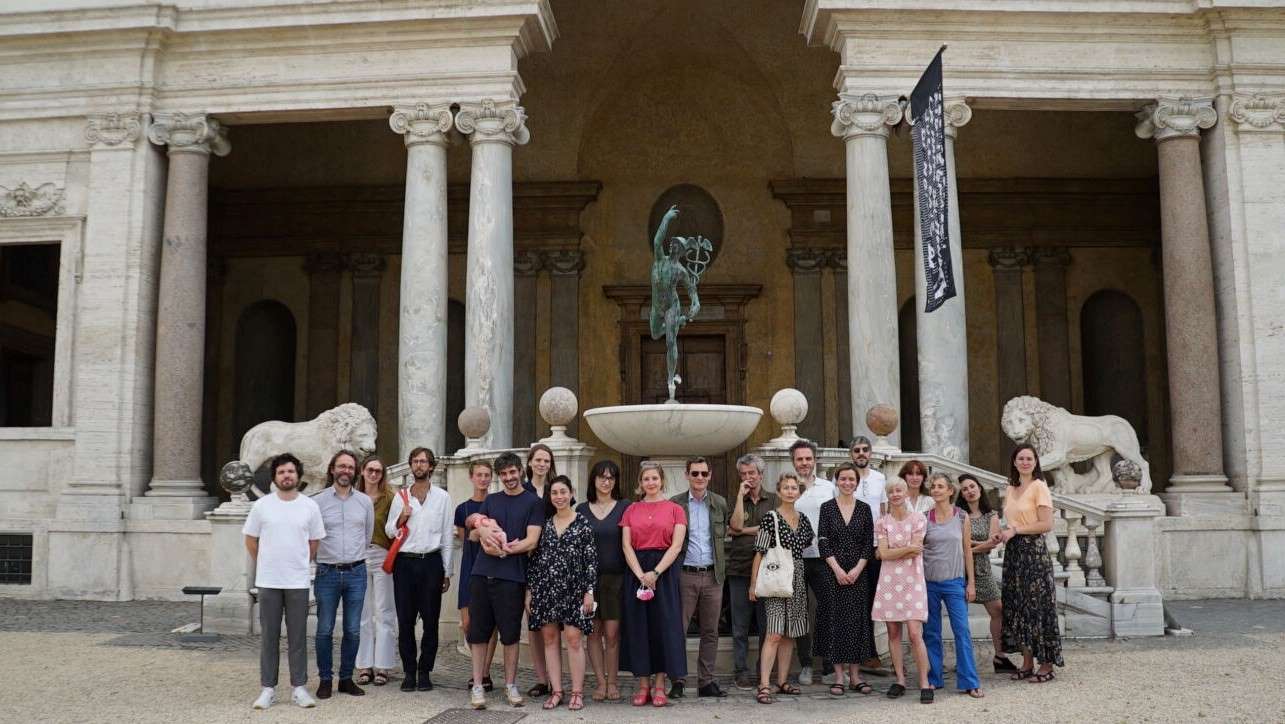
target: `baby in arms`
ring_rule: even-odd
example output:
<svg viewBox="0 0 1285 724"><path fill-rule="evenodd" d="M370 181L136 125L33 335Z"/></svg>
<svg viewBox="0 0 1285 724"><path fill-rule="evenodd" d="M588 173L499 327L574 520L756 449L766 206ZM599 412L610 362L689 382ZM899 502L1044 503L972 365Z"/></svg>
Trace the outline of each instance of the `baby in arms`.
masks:
<svg viewBox="0 0 1285 724"><path fill-rule="evenodd" d="M505 552L509 552L509 544L506 533L494 519L475 512L466 518L465 524L467 529L477 529L479 542L485 547L492 546Z"/></svg>

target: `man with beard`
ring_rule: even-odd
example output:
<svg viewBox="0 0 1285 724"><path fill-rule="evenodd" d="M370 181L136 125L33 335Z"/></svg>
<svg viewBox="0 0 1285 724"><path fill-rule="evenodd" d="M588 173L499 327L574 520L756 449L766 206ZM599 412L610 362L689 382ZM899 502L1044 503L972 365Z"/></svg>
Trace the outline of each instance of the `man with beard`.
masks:
<svg viewBox="0 0 1285 724"><path fill-rule="evenodd" d="M437 462L432 450L418 446L409 455L408 462L414 481L405 497L400 493L393 498L385 529L389 537L395 537L400 526L407 524L409 531L395 559L393 574L395 606L398 620L398 646L405 677L400 687L402 692L433 690L431 675L435 665L442 594L449 589L453 549L452 505L449 494L441 488L432 486L431 477ZM424 624L417 657L415 634L417 616Z"/></svg>
<svg viewBox="0 0 1285 724"><path fill-rule="evenodd" d="M295 456L285 452L272 460L268 469L277 490L255 501L243 528L247 550L255 564L255 584L257 588L261 630L260 675L263 689L254 704L254 709L267 709L274 701L279 669L279 641L282 616L284 612L288 641L288 658L293 702L302 707L313 707L316 703L305 688L307 676L306 625L308 610L309 560L316 555L319 543L326 535L319 507L311 498L299 495L298 486L303 466Z"/></svg>
<svg viewBox="0 0 1285 724"><path fill-rule="evenodd" d="M857 436L850 445L850 457L857 470L859 477L855 497L867 504L876 520L887 510L886 478L882 473L869 467L872 450L871 441L866 436ZM880 576L881 564L878 558L876 541L876 554L862 571L862 576L866 578L867 590L871 592L870 606L873 607L873 594ZM864 663L861 668L865 672L877 675L887 675L887 671L883 669L880 660L876 658Z"/></svg>
<svg viewBox="0 0 1285 724"><path fill-rule="evenodd" d="M343 620L338 691L358 697L366 693L352 681L360 638L360 623L367 583L365 553L374 531L374 508L372 499L352 488L358 465L356 454L343 449L332 457L327 470L327 488L313 498L320 510L326 533L318 548L314 590L317 603L316 654L320 682L316 693L318 699L328 699L332 694L333 631L339 604L343 601Z"/></svg>

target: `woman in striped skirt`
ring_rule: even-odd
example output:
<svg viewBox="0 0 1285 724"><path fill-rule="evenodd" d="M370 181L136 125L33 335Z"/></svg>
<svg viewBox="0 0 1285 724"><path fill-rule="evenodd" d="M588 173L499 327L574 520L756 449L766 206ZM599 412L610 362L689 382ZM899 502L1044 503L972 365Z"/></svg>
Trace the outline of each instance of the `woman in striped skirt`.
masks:
<svg viewBox="0 0 1285 724"><path fill-rule="evenodd" d="M761 560L769 548L779 546L790 550L794 561L792 596L763 598L766 621L766 636L759 659L760 677L756 700L762 704L774 703L770 683L772 665L775 660L778 683L776 689L778 694L799 695L801 691L787 681L793 649L793 639L808 633L807 593L804 578L803 550L812 544L814 533L807 518L796 511L794 504L801 494L801 485L794 473L783 473L777 483L778 508L765 514L759 522L759 534L755 544L756 553L751 569L749 595L750 601L757 601L755 590Z"/></svg>

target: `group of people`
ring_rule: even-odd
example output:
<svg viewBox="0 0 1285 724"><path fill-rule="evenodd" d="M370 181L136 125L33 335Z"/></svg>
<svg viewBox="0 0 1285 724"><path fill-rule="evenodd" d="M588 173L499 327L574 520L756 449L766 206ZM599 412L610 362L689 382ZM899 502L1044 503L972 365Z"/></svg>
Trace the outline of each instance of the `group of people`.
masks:
<svg viewBox="0 0 1285 724"><path fill-rule="evenodd" d="M989 615L995 670L1036 684L1054 680L1053 666L1062 666L1052 567L1043 536L1052 529L1052 501L1033 448L1022 444L1012 455L1002 518L990 505L977 478L929 471L920 461L907 461L891 481L870 466L871 443L859 436L829 480L817 475L817 447L802 439L789 448L794 471L779 475L774 493L764 489L765 461L752 453L737 460L739 488L732 504L711 489L713 467L704 457L686 461L686 491L667 497L665 471L657 462L642 462L632 500L624 500L620 467L608 459L591 466L585 501L577 503L571 479L557 473L552 450L537 443L523 459L508 452L470 465L471 497L456 506L431 480L437 461L431 450L417 447L407 459L414 483L394 492L380 459L341 451L329 462L326 490L312 498L298 494L302 464L287 452L269 463L275 491L256 502L243 529L255 570L262 634L260 709L275 701L281 620L285 618L293 702L303 707L316 705L305 686L309 559L316 560L318 698L364 694L363 685L387 685L400 659L403 691L431 691L442 597L450 588L455 543L462 547L457 598L461 628L471 654L470 705L483 710L494 687L490 672L497 648L502 649L504 697L512 707L542 697L544 709L584 708L586 671L595 673L591 701L621 700L618 671L630 671L638 681L631 704L660 707L686 695L688 630L694 618L700 633L696 677L699 697L726 697L714 675L724 592L729 596L735 683L765 705L802 692L788 677L797 652L800 685L813 684L813 662L821 660L831 696L875 693L862 672L880 668L874 623L885 623L896 681L886 692L893 699L906 693L903 632L915 661L921 702L929 704L944 681L941 609L945 607L956 642L955 687L974 698L983 697L968 626L968 602L983 603ZM537 683L523 694L516 682L524 624ZM334 685L332 631L340 602L344 607L338 683ZM989 552L1001 544L1005 548L1002 584L992 577ZM757 667L748 665L751 620L760 635ZM571 688L563 689L562 654L565 645ZM1004 654L1021 651L1024 660L1017 666Z"/></svg>

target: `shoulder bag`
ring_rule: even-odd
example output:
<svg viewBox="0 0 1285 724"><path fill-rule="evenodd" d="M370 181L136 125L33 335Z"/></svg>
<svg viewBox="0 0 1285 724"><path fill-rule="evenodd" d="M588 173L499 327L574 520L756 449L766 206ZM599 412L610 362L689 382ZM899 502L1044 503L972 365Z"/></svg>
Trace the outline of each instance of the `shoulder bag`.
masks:
<svg viewBox="0 0 1285 724"><path fill-rule="evenodd" d="M396 536L391 542L389 548L382 566L382 570L386 573L392 575L395 563L395 559L406 538L409 534L408 522L399 527ZM411 509L409 501L409 497L404 487L399 490L405 510L409 511Z"/></svg>
<svg viewBox="0 0 1285 724"><path fill-rule="evenodd" d="M757 574L754 593L757 598L790 598L793 594L794 570L795 562L791 551L781 545L779 532L781 521L779 514L772 510L774 529L773 544L761 558Z"/></svg>

